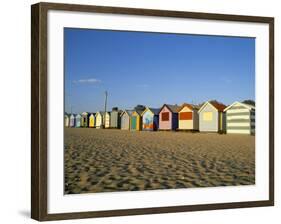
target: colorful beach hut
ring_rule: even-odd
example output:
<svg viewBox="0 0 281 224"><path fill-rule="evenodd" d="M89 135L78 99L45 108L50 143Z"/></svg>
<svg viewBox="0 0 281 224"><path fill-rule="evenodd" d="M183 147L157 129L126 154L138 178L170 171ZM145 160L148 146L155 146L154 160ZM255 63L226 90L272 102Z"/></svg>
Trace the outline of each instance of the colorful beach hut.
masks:
<svg viewBox="0 0 281 224"><path fill-rule="evenodd" d="M89 126L90 128L94 128L95 126L95 113L91 113L89 117Z"/></svg>
<svg viewBox="0 0 281 224"><path fill-rule="evenodd" d="M65 113L64 116L64 121L65 127L69 127L69 120L70 122L69 114Z"/></svg>
<svg viewBox="0 0 281 224"><path fill-rule="evenodd" d="M226 107L225 105L217 102L211 101L206 101L201 107L198 112L199 114L199 131L202 132L224 132L226 127L226 124L225 113L223 112Z"/></svg>
<svg viewBox="0 0 281 224"><path fill-rule="evenodd" d="M121 126L121 116L120 116L122 112L123 111L118 110L118 109L116 106L114 109L113 107L111 112L110 127L113 128L120 128Z"/></svg>
<svg viewBox="0 0 281 224"><path fill-rule="evenodd" d="M146 107L146 108L141 115L142 117L142 130L147 131L154 131L158 129L159 125L159 115L160 109Z"/></svg>
<svg viewBox="0 0 281 224"><path fill-rule="evenodd" d="M78 127L76 128L81 127L81 115L79 114L77 114L75 118L75 127Z"/></svg>
<svg viewBox="0 0 281 224"><path fill-rule="evenodd" d="M249 134L255 134L255 106L239 102L235 102L223 110L226 114L226 133Z"/></svg>
<svg viewBox="0 0 281 224"><path fill-rule="evenodd" d="M105 112L105 128L110 128L110 124L111 114L110 112Z"/></svg>
<svg viewBox="0 0 281 224"><path fill-rule="evenodd" d="M179 110L178 115L178 129L181 130L199 130L199 123L198 106L190 104L184 103Z"/></svg>
<svg viewBox="0 0 281 224"><path fill-rule="evenodd" d="M142 128L142 119L141 115L143 111L144 110L134 110L131 115L130 124L130 130L140 131Z"/></svg>
<svg viewBox="0 0 281 224"><path fill-rule="evenodd" d="M76 114L71 114L70 117L69 123L69 127L75 127L76 123Z"/></svg>
<svg viewBox="0 0 281 224"><path fill-rule="evenodd" d="M121 116L121 129L124 130L130 130L130 119L133 111L131 110L125 110L121 113L120 118Z"/></svg>
<svg viewBox="0 0 281 224"><path fill-rule="evenodd" d="M159 130L176 130L178 127L178 111L180 107L178 105L174 105L164 104L160 110L159 115Z"/></svg>
<svg viewBox="0 0 281 224"><path fill-rule="evenodd" d="M100 112L100 111L96 113L96 118L95 122L96 128L103 128L104 123L103 125L104 119L104 112Z"/></svg>
<svg viewBox="0 0 281 224"><path fill-rule="evenodd" d="M89 117L91 113L89 112L83 112L81 115L81 127L89 127Z"/></svg>

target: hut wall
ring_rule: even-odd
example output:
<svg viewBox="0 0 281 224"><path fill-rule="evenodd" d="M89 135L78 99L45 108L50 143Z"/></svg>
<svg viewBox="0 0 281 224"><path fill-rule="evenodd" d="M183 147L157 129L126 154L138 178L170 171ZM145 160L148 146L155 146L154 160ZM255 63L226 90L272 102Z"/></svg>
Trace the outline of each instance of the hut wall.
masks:
<svg viewBox="0 0 281 224"><path fill-rule="evenodd" d="M147 110L143 115L142 120L142 124L143 124L142 126L143 130L154 130L154 125L155 121L153 113L151 111Z"/></svg>
<svg viewBox="0 0 281 224"><path fill-rule="evenodd" d="M229 108L226 112L226 129L227 133L231 133L248 134L254 134L255 132L255 111L254 111L239 105L234 105L233 107Z"/></svg>
<svg viewBox="0 0 281 224"><path fill-rule="evenodd" d="M120 112L116 111L112 111L111 113L110 126L112 128L120 128L121 121Z"/></svg>
<svg viewBox="0 0 281 224"><path fill-rule="evenodd" d="M121 118L121 129L124 130L129 130L130 128L130 116L129 118L128 114L124 113Z"/></svg>
<svg viewBox="0 0 281 224"><path fill-rule="evenodd" d="M174 130L178 129L178 113L172 113L172 122L171 127L172 125L172 130Z"/></svg>
<svg viewBox="0 0 281 224"><path fill-rule="evenodd" d="M203 132L217 132L219 127L219 116L218 111L209 104L207 104L199 114L199 130Z"/></svg>
<svg viewBox="0 0 281 224"><path fill-rule="evenodd" d="M69 127L69 116L65 115L64 119L65 117L65 127Z"/></svg>
<svg viewBox="0 0 281 224"><path fill-rule="evenodd" d="M92 113L89 117L89 127L93 128L94 126L95 128L95 115L93 114Z"/></svg>
<svg viewBox="0 0 281 224"><path fill-rule="evenodd" d="M199 130L199 117L198 110L194 110L193 113L193 130Z"/></svg>
<svg viewBox="0 0 281 224"><path fill-rule="evenodd" d="M105 116L105 128L110 128L110 119L111 117L109 113L106 113Z"/></svg>
<svg viewBox="0 0 281 224"><path fill-rule="evenodd" d="M162 130L171 130L172 128L172 113L166 106L164 107L163 107L159 114L159 129Z"/></svg>
<svg viewBox="0 0 281 224"><path fill-rule="evenodd" d="M96 118L96 122L95 122L96 124L96 128L101 128L102 124L103 126L103 121L102 114L98 113L97 112Z"/></svg>
<svg viewBox="0 0 281 224"><path fill-rule="evenodd" d="M184 107L179 113L179 117L178 121L179 125L179 129L184 130L190 130L194 129L194 114L192 110L187 107Z"/></svg>
<svg viewBox="0 0 281 224"><path fill-rule="evenodd" d="M81 127L81 116L79 115L77 115L75 119L75 127Z"/></svg>
<svg viewBox="0 0 281 224"><path fill-rule="evenodd" d="M71 127L75 127L75 116L73 115L71 115L70 118L69 126Z"/></svg>
<svg viewBox="0 0 281 224"><path fill-rule="evenodd" d="M130 120L131 124L130 125L130 129L133 130L141 130L141 118L137 112L133 112Z"/></svg>

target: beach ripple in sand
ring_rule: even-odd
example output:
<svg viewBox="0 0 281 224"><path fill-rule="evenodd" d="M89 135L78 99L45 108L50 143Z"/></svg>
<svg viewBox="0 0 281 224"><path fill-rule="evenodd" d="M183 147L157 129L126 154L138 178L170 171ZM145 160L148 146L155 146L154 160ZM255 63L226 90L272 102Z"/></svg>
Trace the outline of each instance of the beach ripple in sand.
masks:
<svg viewBox="0 0 281 224"><path fill-rule="evenodd" d="M240 185L248 185L255 184L255 137L247 135L221 135L214 133L153 132L134 132L109 129L65 128L65 194L100 192L125 191L203 187L227 186Z"/></svg>

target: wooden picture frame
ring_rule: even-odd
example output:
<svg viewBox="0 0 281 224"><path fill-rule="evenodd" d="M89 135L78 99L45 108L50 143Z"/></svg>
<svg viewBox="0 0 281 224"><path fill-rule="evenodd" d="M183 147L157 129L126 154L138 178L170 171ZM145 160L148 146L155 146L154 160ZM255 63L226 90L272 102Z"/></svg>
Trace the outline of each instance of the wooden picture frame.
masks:
<svg viewBox="0 0 281 224"><path fill-rule="evenodd" d="M74 219L98 217L120 216L162 213L180 212L234 208L240 208L266 206L274 206L274 18L269 17L247 16L217 14L176 11L152 10L148 9L126 8L96 6L48 3L39 3L31 6L31 37L32 41L31 50L31 75L32 79L31 84L31 123L31 132L32 136L31 147L31 177L31 197L31 218L41 221L67 219ZM47 187L48 183L47 160L48 156L47 133L48 118L47 120L48 103L47 94L48 89L47 84L48 77L47 73L48 55L47 57L48 40L47 27L48 25L47 14L49 10L59 10L75 12L101 13L146 16L153 16L171 18L189 18L210 20L261 23L269 25L269 125L269 199L260 201L248 201L228 203L203 204L197 205L176 206L122 209L118 210L96 211L50 214L48 212L48 191Z"/></svg>

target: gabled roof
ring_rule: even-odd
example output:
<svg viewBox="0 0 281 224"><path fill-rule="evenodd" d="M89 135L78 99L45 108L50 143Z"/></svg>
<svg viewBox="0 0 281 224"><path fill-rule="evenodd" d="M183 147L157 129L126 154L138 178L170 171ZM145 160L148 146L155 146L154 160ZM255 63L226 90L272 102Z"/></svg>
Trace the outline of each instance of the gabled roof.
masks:
<svg viewBox="0 0 281 224"><path fill-rule="evenodd" d="M81 115L90 115L92 113L90 112L82 112Z"/></svg>
<svg viewBox="0 0 281 224"><path fill-rule="evenodd" d="M146 107L146 109L142 112L141 116L143 116L145 112L149 111L155 115L159 115L160 109L161 108L154 108Z"/></svg>
<svg viewBox="0 0 281 224"><path fill-rule="evenodd" d="M191 110L197 110L200 108L196 105L185 103L183 103L179 110L179 112L185 107L187 107Z"/></svg>
<svg viewBox="0 0 281 224"><path fill-rule="evenodd" d="M223 112L226 107L224 104L218 103L208 101L204 103L201 107L198 112L201 112L206 105L208 104L214 107L217 111L222 112Z"/></svg>
<svg viewBox="0 0 281 224"><path fill-rule="evenodd" d="M129 116L131 117L133 110L125 110L121 113L120 117L123 116L124 112L125 113Z"/></svg>
<svg viewBox="0 0 281 224"><path fill-rule="evenodd" d="M159 112L163 110L162 109L166 106L172 113L178 113L178 112L180 108L181 107L177 105L165 104L161 107L161 108Z"/></svg>
<svg viewBox="0 0 281 224"><path fill-rule="evenodd" d="M98 111L97 110L96 115L99 114L104 115L106 113L102 111Z"/></svg>
<svg viewBox="0 0 281 224"><path fill-rule="evenodd" d="M226 111L232 107L237 104L245 107L250 110L255 110L255 106L248 104L236 101L230 105L223 110Z"/></svg>
<svg viewBox="0 0 281 224"><path fill-rule="evenodd" d="M81 113L80 115L79 113L74 116L77 117L79 115L81 118Z"/></svg>
<svg viewBox="0 0 281 224"><path fill-rule="evenodd" d="M142 116L142 113L146 110L133 110L132 113L135 112L140 116Z"/></svg>

